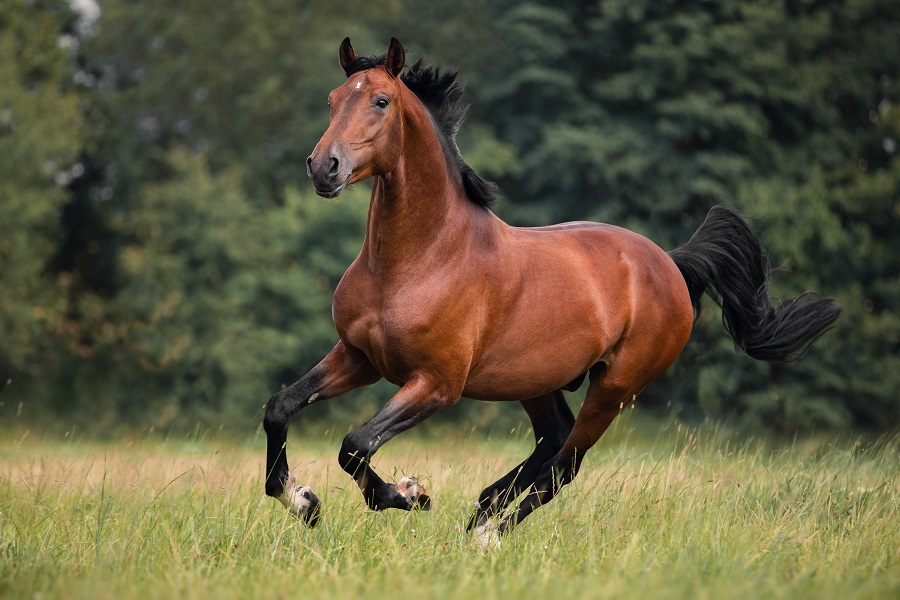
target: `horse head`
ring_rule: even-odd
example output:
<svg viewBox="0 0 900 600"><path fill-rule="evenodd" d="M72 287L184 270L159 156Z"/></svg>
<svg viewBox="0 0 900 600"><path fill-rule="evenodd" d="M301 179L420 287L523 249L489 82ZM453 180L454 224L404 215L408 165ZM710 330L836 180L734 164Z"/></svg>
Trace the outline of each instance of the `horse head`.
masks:
<svg viewBox="0 0 900 600"><path fill-rule="evenodd" d="M329 126L307 160L307 172L320 197L336 198L346 186L376 175L382 175L391 172L399 161L402 151L401 135L402 85L399 75L405 64L405 51L398 39L392 38L387 54L383 59L358 57L351 45L349 38L345 38L340 47L339 54L340 63L348 78L346 82L329 94L330 120Z"/></svg>

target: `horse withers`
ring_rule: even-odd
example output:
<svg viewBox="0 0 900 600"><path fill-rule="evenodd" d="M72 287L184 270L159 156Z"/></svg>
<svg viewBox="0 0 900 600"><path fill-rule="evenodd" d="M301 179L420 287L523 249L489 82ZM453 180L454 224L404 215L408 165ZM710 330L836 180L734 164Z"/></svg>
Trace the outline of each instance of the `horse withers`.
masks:
<svg viewBox="0 0 900 600"><path fill-rule="evenodd" d="M643 236L612 225L579 222L532 228L509 227L490 210L498 190L463 161L454 139L464 114L457 72L425 66L421 59L404 72L405 50L395 38L383 57L359 57L345 38L338 55L348 80L329 95L330 124L308 159L306 168L319 196L334 198L347 186L370 177L374 179L365 236L359 254L338 284L333 298L333 317L339 341L308 374L270 398L263 421L267 439L266 491L311 526L319 520L320 506L315 494L289 471L285 448L289 422L298 409L385 378L400 389L373 418L344 438L337 460L356 482L371 510L429 508L430 496L414 477L388 484L370 466L371 457L385 442L466 396L483 401L519 401L532 421L536 443L531 455L481 492L469 528L496 541L575 478L584 456L623 408L667 370L686 345L704 292L722 307L724 324L738 347L752 357L770 361L796 360L814 339L833 325L841 312L835 301L808 293L773 304L769 295L770 268L759 242L743 220L729 208L715 206L687 244L668 254ZM576 387L587 376L590 382L577 418L566 403L561 390Z"/></svg>

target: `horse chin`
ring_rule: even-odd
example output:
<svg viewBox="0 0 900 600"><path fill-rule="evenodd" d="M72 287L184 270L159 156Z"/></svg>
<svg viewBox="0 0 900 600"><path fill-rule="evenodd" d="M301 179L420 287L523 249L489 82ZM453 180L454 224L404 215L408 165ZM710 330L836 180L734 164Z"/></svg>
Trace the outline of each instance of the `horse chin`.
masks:
<svg viewBox="0 0 900 600"><path fill-rule="evenodd" d="M335 188L331 190L324 190L317 187L315 188L316 194L323 198L332 199L338 197L343 191L346 187L349 180L349 178L343 182Z"/></svg>

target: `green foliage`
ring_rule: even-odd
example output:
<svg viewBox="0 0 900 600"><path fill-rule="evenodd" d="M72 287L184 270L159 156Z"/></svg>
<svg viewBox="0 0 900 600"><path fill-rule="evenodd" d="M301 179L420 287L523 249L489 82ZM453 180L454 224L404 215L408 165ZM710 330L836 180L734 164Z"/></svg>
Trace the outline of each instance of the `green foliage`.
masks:
<svg viewBox="0 0 900 600"><path fill-rule="evenodd" d="M56 251L59 227L58 212L67 195L61 185L79 165L72 166L82 145L83 129L77 94L66 85L71 73L67 52L58 42L67 23L68 13L64 2L43 2L17 7L7 4L0 8L0 178L0 391L9 378L17 378L19 374L38 375L54 365L59 356L53 351L66 327L64 292L65 284L46 273L46 265Z"/></svg>
<svg viewBox="0 0 900 600"><path fill-rule="evenodd" d="M313 365L335 344L333 326L321 315L329 313L332 289L358 250L354 241L363 234L366 203L350 194L341 211L317 197L287 189L284 204L261 212L244 196L241 169L211 174L206 154L192 155L178 147L161 158L172 172L163 183L143 185L132 209L120 216L114 226L126 239L120 258L122 283L115 297L106 302L96 320L88 364L96 364L84 377L74 373L75 386L94 397L92 418L112 423L123 414L158 427L170 427L177 419L198 418L207 422L250 422L285 372L298 376L296 369ZM97 378L97 371L112 363L116 366L110 376Z"/></svg>
<svg viewBox="0 0 900 600"><path fill-rule="evenodd" d="M691 417L716 417L774 429L895 426L900 416L900 279L900 176L896 158L900 136L900 4L887 0L720 2L484 2L468 0L433 6L402 0L373 4L275 1L227 10L210 1L149 3L111 0L91 27L77 19L65 2L6 3L0 11L0 387L10 374L16 382L0 396L0 415L10 415L24 401L26 418L61 412L66 419L173 427L201 422L255 424L269 394L316 363L336 342L329 309L331 292L361 243L366 213L365 189L334 204L315 197L305 180L304 161L327 124L326 93L342 82L336 47L346 34L363 54L383 52L391 35L434 64L459 66L472 107L458 142L467 161L504 188L500 216L523 226L579 219L603 220L637 230L670 249L686 241L712 204L724 202L748 215L777 269L776 292L783 297L811 288L838 299L846 309L836 331L825 335L799 364L772 367L736 354L711 304L698 322L691 344L667 376L644 393L640 402ZM357 421L391 392L385 385L363 392L351 401L309 411ZM505 408L463 406L448 418L460 420L476 409L491 423Z"/></svg>

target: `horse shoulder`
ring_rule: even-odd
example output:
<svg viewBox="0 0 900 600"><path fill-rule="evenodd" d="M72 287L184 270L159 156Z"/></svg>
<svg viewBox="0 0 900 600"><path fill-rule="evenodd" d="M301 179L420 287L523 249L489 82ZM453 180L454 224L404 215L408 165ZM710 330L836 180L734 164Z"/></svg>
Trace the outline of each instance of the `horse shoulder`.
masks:
<svg viewBox="0 0 900 600"><path fill-rule="evenodd" d="M377 328L381 303L381 292L373 275L358 259L350 265L335 289L332 304L332 315L335 327L342 341L363 351L371 357L372 337Z"/></svg>

